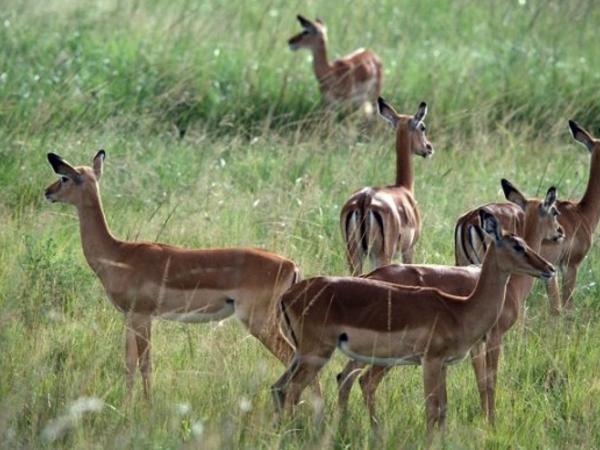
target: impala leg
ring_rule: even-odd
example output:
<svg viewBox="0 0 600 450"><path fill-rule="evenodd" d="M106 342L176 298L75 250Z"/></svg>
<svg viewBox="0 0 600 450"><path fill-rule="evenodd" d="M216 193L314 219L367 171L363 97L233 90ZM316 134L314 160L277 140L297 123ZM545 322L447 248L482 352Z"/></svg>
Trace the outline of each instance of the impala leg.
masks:
<svg viewBox="0 0 600 450"><path fill-rule="evenodd" d="M316 377L318 373L328 360L333 350L325 357L312 355L308 356L302 356L296 355L292 363L276 383L273 385L272 390L276 406L280 414L291 414L298 403L302 392Z"/></svg>
<svg viewBox="0 0 600 450"><path fill-rule="evenodd" d="M376 414L375 395L377 389L384 377L392 367L388 366L371 366L361 377L359 381L363 395L363 399L368 409L371 424L373 428L377 428L379 424Z"/></svg>
<svg viewBox="0 0 600 450"><path fill-rule="evenodd" d="M575 288L577 276L578 268L575 266L568 266L565 271L563 279L562 300L562 305L564 308L568 308L571 306L572 296Z"/></svg>
<svg viewBox="0 0 600 450"><path fill-rule="evenodd" d="M348 265L352 276L357 276L361 274L363 269L362 267L363 263L362 258L361 251L359 247L356 243L360 241L360 237L359 237L357 232L353 232L349 237L349 241L347 244L347 253L346 251Z"/></svg>
<svg viewBox="0 0 600 450"><path fill-rule="evenodd" d="M501 350L501 335L494 327L489 335L486 345L486 375L488 398L488 407L487 416L491 425L495 425L495 391L497 380L497 374L499 361Z"/></svg>
<svg viewBox="0 0 600 450"><path fill-rule="evenodd" d="M446 384L447 372L447 367L443 364L441 371L441 380L439 390L440 405L439 422L440 428L445 431L446 422L447 400L447 388Z"/></svg>
<svg viewBox="0 0 600 450"><path fill-rule="evenodd" d="M488 412L488 396L487 391L486 368L486 345L483 341L476 344L471 350L471 358L475 376L475 378L480 398L482 412L487 418Z"/></svg>
<svg viewBox="0 0 600 450"><path fill-rule="evenodd" d="M439 421L440 417L440 387L442 383L442 366L443 366L441 358L423 358L423 368L424 388L426 408L427 428L430 439L433 437L433 433L435 426Z"/></svg>
<svg viewBox="0 0 600 450"><path fill-rule="evenodd" d="M556 276L549 280L545 282L546 287L546 291L550 302L551 312L553 314L559 314L561 309L561 300L559 292L558 281Z"/></svg>
<svg viewBox="0 0 600 450"><path fill-rule="evenodd" d="M337 375L338 393L338 406L343 416L346 413L350 394L355 379L359 376L361 371L366 365L356 361L350 360L341 372Z"/></svg>
<svg viewBox="0 0 600 450"><path fill-rule="evenodd" d="M132 313L126 316L125 333L125 360L127 373L126 376L127 400L130 400L132 396L137 365L137 354L138 356L135 328L133 324Z"/></svg>
<svg viewBox="0 0 600 450"><path fill-rule="evenodd" d="M152 319L150 315L143 315L137 314L133 320L136 340L138 361L143 383L145 399L150 400L151 396L152 369L151 356L151 324Z"/></svg>

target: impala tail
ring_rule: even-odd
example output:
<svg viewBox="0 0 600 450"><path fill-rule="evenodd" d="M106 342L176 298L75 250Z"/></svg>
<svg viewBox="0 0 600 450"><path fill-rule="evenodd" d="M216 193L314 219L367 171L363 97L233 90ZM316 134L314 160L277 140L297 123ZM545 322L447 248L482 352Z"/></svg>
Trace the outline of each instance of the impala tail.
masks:
<svg viewBox="0 0 600 450"><path fill-rule="evenodd" d="M376 240L379 240L383 246L384 226L383 218L379 212L371 207L374 197L375 191L370 188L365 188L356 195L353 200L352 205L347 211L343 225L344 238L349 258L353 261L354 272L360 272L362 268L358 268L356 262L364 260L371 252Z"/></svg>

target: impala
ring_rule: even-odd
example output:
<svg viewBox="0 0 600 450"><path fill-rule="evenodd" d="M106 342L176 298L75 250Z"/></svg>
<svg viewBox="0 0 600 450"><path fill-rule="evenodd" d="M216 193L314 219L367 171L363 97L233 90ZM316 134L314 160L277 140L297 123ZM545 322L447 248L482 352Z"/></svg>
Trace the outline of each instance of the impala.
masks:
<svg viewBox="0 0 600 450"><path fill-rule="evenodd" d="M557 209L560 214L559 221L565 231L565 239L559 242L545 240L542 246L541 255L559 268L563 276L562 296L558 290L558 283L556 277L546 284L547 293L549 298L552 312L557 313L563 308L570 306L577 276L578 269L591 247L594 232L600 220L600 140L594 138L574 121L569 120L569 129L574 139L586 147L591 154L591 161L587 188L582 198L578 201L566 200L557 202ZM457 222L455 235L456 263L462 265L478 263L488 244L484 238L477 220L478 211L474 210L463 215ZM523 232L523 212L515 206L502 203L487 204L483 206L496 215L504 227L518 234Z"/></svg>
<svg viewBox="0 0 600 450"><path fill-rule="evenodd" d="M412 159L413 154L429 158L434 151L425 134L426 128L424 122L427 112L427 105L422 102L414 116L400 115L384 99L378 97L378 113L396 129L396 180L394 185L380 188L367 187L353 194L343 207L341 211L340 223L350 270L353 275L361 274L364 260L368 255L375 267L391 263L398 250L402 252L403 263L412 263L414 246L420 234L421 222L419 211L413 194L414 186Z"/></svg>
<svg viewBox="0 0 600 450"><path fill-rule="evenodd" d="M139 363L145 396L149 399L151 388L151 323L154 318L190 323L220 320L235 314L254 336L285 364L291 360L293 351L278 331L276 302L284 291L296 281L299 273L295 264L289 260L263 250L242 248L199 250L191 250L158 243L127 242L116 239L109 231L102 208L98 182L101 177L105 152L101 149L93 159L93 167L84 166L74 167L56 154L48 153L48 159L53 169L61 178L46 189L45 196L50 202L64 202L75 206L78 212L83 253L89 265L99 278L112 304L125 315L125 357L127 372L126 381L129 398L134 384L136 367Z"/></svg>
<svg viewBox="0 0 600 450"><path fill-rule="evenodd" d="M451 295L435 288L397 285L376 280L352 277L322 277L305 280L293 285L283 296L281 302L282 330L295 349L293 361L272 388L275 404L280 412L290 412L297 403L302 390L314 380L320 370L328 361L337 347L350 358L364 363L384 366L393 365L423 365L427 426L430 433L436 424L444 426L446 405L446 367L465 358L472 346L479 342L496 322L502 311L508 279L513 272L547 279L555 275L553 266L528 247L522 239L516 236L502 233L501 228L494 216L482 210L481 218L485 232L493 238L484 258L480 276L473 292L467 297Z"/></svg>
<svg viewBox="0 0 600 450"><path fill-rule="evenodd" d="M314 73L317 79L322 97L326 104L331 105L342 102L357 103L364 107L368 115L372 114L373 104L380 94L382 87L382 78L383 74L381 60L376 54L369 50L360 49L342 58L330 62L327 55L327 34L325 25L318 19L313 22L298 14L297 18L304 30L288 40L290 50L295 51L301 48L307 48L312 52Z"/></svg>
<svg viewBox="0 0 600 450"><path fill-rule="evenodd" d="M503 336L515 323L524 307L525 300L531 290L533 282L532 278L520 275L512 275L508 283L504 306L497 322L486 335L484 340L472 348L471 353L483 411L490 421L494 422L495 389L498 365ZM411 265L387 265L379 268L363 277L402 285L434 287L454 295L466 296L474 290L480 274L480 268L476 266L459 267L453 266ZM563 240L564 232L558 221L558 214L556 206L556 192L554 186L549 189L544 200L528 199L509 182L503 179L502 184L508 198L522 210L524 215L524 240L534 252L539 252L543 240ZM375 391L390 367L386 366L373 366L359 379L364 401L367 405L372 423L377 424L375 409ZM338 376L339 392L339 405L342 410L346 409L349 394L354 380L366 364L351 360Z"/></svg>

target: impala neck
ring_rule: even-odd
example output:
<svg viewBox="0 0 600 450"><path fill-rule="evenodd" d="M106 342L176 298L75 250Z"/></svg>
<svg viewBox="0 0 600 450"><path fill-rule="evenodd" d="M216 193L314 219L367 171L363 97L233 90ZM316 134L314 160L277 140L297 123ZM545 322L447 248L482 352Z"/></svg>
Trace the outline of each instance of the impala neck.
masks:
<svg viewBox="0 0 600 450"><path fill-rule="evenodd" d="M591 155L591 161L588 182L586 190L579 204L580 209L593 230L596 228L600 219L600 151L594 149Z"/></svg>
<svg viewBox="0 0 600 450"><path fill-rule="evenodd" d="M465 327L466 333L472 334L473 339L477 339L485 334L493 325L498 319L504 304L507 283L510 276L508 272L501 270L497 263L496 252L496 243L491 243L484 257L481 270L481 274L474 290L470 296L466 299L465 323Z"/></svg>
<svg viewBox="0 0 600 450"><path fill-rule="evenodd" d="M103 210L99 192L96 185L96 191L86 201L77 207L80 225L80 232L83 250L85 256L88 263L96 273L101 272L103 267L106 268L106 263L114 260L115 254L118 248L118 242L113 236L108 228Z"/></svg>
<svg viewBox="0 0 600 450"><path fill-rule="evenodd" d="M412 192L414 186L412 160L409 135L408 124L399 124L396 139L396 177L395 186L402 186Z"/></svg>
<svg viewBox="0 0 600 450"><path fill-rule="evenodd" d="M506 300L510 299L510 303L507 302L504 307L511 307L519 310L524 301L530 293L534 283L534 278L530 276L521 274L512 274L510 278L507 289L511 294ZM536 252L540 252L543 239L541 231L538 227L539 221L535 218L526 217L525 222L525 230L523 238L530 248ZM535 209L527 212L529 214L539 214Z"/></svg>
<svg viewBox="0 0 600 450"><path fill-rule="evenodd" d="M328 75L330 71L330 66L327 55L326 44L324 40L313 47L311 49L313 56L313 68L316 76L319 82L321 83L325 82Z"/></svg>

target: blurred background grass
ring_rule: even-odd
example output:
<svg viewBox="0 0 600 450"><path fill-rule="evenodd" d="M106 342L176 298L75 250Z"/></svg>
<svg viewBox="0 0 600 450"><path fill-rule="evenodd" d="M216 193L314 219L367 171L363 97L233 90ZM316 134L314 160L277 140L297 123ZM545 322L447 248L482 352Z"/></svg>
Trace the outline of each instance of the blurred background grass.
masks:
<svg viewBox="0 0 600 450"><path fill-rule="evenodd" d="M600 8L594 1L443 1L321 2L65 1L40 2L6 0L0 13L0 356L0 442L3 447L136 448L411 448L425 445L422 389L419 369L399 369L384 383L378 398L384 426L380 441L373 440L358 394L353 397L345 431L336 419L334 368L324 370L325 422L315 427L309 396L298 419L274 428L268 388L284 370L235 322L190 326L162 322L155 325L155 400L151 408L139 398L132 409L124 407L122 317L114 310L82 256L75 213L70 207L43 203L42 190L55 178L44 156L52 150L76 164L88 164L99 147L107 149L106 169L101 185L109 225L123 239L158 240L189 247L260 246L294 259L306 275L347 273L338 225L339 208L353 191L365 185L380 185L393 181L393 131L378 122L367 124L359 117L324 118L308 53L289 53L285 40L299 29L294 15L320 16L328 26L331 57L341 56L361 46L372 48L385 62L384 96L403 113L413 113L421 99L429 102L428 134L437 151L432 160L415 160L416 194L424 219L423 237L417 246L416 262L453 263L453 222L467 207L501 199L500 178L504 176L529 195L539 195L555 183L560 198L579 198L587 180L589 155L568 136L566 119L573 118L599 135L597 27ZM588 448L600 446L598 391L599 349L597 276L600 262L595 247L582 267L573 312L559 320L548 317L545 296L536 288L524 319L509 336L500 372L497 428L488 428L482 419L469 364L451 369L448 448ZM100 412L85 414L52 438L44 430L66 414L74 401L83 396L99 397L105 405ZM344 360L338 356L332 364L338 369Z"/></svg>

